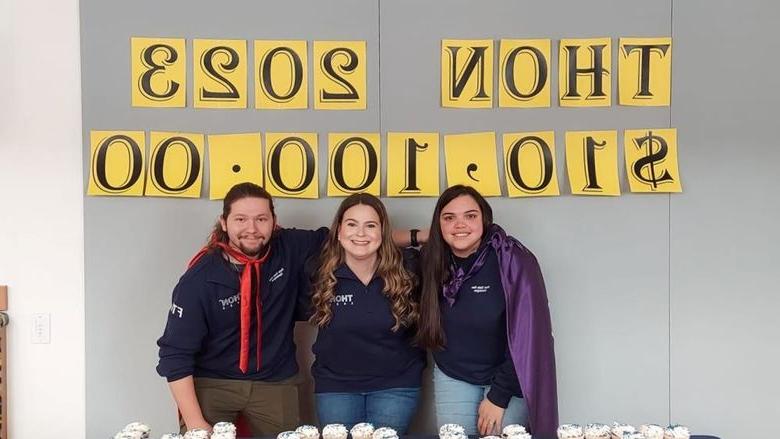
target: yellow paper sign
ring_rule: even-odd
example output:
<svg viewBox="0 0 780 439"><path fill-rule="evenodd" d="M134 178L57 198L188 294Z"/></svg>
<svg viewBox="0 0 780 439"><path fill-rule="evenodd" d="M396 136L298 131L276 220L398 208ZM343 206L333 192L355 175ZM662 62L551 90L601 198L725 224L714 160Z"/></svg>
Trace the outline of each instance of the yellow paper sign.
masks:
<svg viewBox="0 0 780 439"><path fill-rule="evenodd" d="M575 195L603 195L616 196L620 195L617 162L617 131L581 131L577 132L566 132L565 136L566 148L566 162L571 191Z"/></svg>
<svg viewBox="0 0 780 439"><path fill-rule="evenodd" d="M367 62L365 41L314 41L313 46L314 58L317 64L314 70L314 87L315 91L314 108L328 110L366 110L366 66Z"/></svg>
<svg viewBox="0 0 780 439"><path fill-rule="evenodd" d="M441 46L441 86L442 106L452 108L491 108L493 92L493 40L448 40L444 39Z"/></svg>
<svg viewBox="0 0 780 439"><path fill-rule="evenodd" d="M144 189L145 143L145 135L143 131L90 131L91 158L90 165L90 174L87 195L142 196Z"/></svg>
<svg viewBox="0 0 780 439"><path fill-rule="evenodd" d="M550 107L550 60L551 44L549 39L515 40L503 38L500 42L499 101L499 107L525 108Z"/></svg>
<svg viewBox="0 0 780 439"><path fill-rule="evenodd" d="M131 42L131 106L136 107L186 107L186 56L184 39L169 39L132 37Z"/></svg>
<svg viewBox="0 0 780 439"><path fill-rule="evenodd" d="M262 145L260 133L240 134L212 135L207 136L209 155L209 196L211 200L223 199L229 190L236 184L244 182L251 182L262 186L263 178L262 155Z"/></svg>
<svg viewBox="0 0 780 439"><path fill-rule="evenodd" d="M145 194L149 196L200 198L204 152L204 138L203 134L155 132L151 131L150 136L151 147Z"/></svg>
<svg viewBox="0 0 780 439"><path fill-rule="evenodd" d="M439 133L387 133L387 196L394 197L439 196Z"/></svg>
<svg viewBox="0 0 780 439"><path fill-rule="evenodd" d="M447 183L448 187L458 184L462 184L474 187L484 196L500 196L501 192L499 184L497 159L496 154L496 138L494 132L485 132L483 133L475 133L444 136L444 143Z"/></svg>
<svg viewBox="0 0 780 439"><path fill-rule="evenodd" d="M308 62L307 41L254 41L254 62L255 108L280 109L303 109L308 108L308 75Z"/></svg>
<svg viewBox="0 0 780 439"><path fill-rule="evenodd" d="M682 192L677 156L677 133L675 128L667 129L650 129L626 130L624 135L625 158L629 183L631 192L654 192L659 193Z"/></svg>
<svg viewBox="0 0 780 439"><path fill-rule="evenodd" d="M195 39L193 42L194 108L247 108L247 69L246 40L217 40Z"/></svg>
<svg viewBox="0 0 780 439"><path fill-rule="evenodd" d="M630 106L669 106L671 91L671 63L672 55L671 38L621 38L619 56L619 104Z"/></svg>
<svg viewBox="0 0 780 439"><path fill-rule="evenodd" d="M266 188L272 196L295 198L316 199L319 195L319 185L317 168L318 146L317 133L266 133L266 169L267 181Z"/></svg>
<svg viewBox="0 0 780 439"><path fill-rule="evenodd" d="M593 39L560 39L559 62L559 87L560 107L602 107L611 105L611 38L595 38Z"/></svg>
<svg viewBox="0 0 780 439"><path fill-rule="evenodd" d="M509 197L554 196L559 195L556 160L554 134L552 130L542 132L510 133L503 134L504 160Z"/></svg>
<svg viewBox="0 0 780 439"><path fill-rule="evenodd" d="M366 192L378 196L380 195L380 137L378 133L329 133L328 138L329 173L327 196L346 196L353 193Z"/></svg>

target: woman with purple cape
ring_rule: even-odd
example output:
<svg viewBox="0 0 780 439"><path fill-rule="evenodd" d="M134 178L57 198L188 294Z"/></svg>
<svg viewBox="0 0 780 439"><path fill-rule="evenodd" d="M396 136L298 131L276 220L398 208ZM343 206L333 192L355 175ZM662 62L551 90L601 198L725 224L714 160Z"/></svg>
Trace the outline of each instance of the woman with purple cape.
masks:
<svg viewBox="0 0 780 439"><path fill-rule="evenodd" d="M438 425L453 423L462 425L469 435L500 434L502 427L511 424L525 424L534 435L554 435L558 426L555 363L552 331L547 297L540 268L534 254L492 221L492 208L480 193L469 186L455 185L442 193L435 207L428 241L422 250L422 289L418 343L432 351L435 362L434 375L435 410Z"/></svg>

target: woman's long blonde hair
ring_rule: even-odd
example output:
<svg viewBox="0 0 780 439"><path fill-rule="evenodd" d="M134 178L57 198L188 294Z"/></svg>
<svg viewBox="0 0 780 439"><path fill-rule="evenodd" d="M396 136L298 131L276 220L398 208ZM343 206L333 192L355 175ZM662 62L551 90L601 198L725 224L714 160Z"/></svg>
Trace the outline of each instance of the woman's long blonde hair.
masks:
<svg viewBox="0 0 780 439"><path fill-rule="evenodd" d="M394 245L392 238L392 232L384 205L377 197L362 192L347 197L341 204L334 218L326 244L321 254L319 268L314 276L312 303L314 312L310 319L311 323L319 327L327 326L332 317L332 301L335 296L336 279L334 272L338 266L344 262L344 251L338 240L338 231L346 211L353 206L362 204L371 207L377 214L380 220L382 241L377 251L377 266L376 273L384 282L383 292L388 298L391 304L391 310L396 324L391 328L394 332L403 327L416 326L419 317L418 304L412 299L412 292L416 285L416 277L404 268L402 254L399 248Z"/></svg>

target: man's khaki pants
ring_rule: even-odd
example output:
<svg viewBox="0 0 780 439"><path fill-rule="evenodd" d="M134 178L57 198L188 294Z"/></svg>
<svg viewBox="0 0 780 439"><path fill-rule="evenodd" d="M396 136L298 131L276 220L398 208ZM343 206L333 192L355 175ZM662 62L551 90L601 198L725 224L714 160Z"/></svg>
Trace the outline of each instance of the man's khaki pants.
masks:
<svg viewBox="0 0 780 439"><path fill-rule="evenodd" d="M218 422L235 422L240 413L247 421L254 436L271 436L283 431L293 430L300 424L299 413L298 376L277 382L238 380L194 377L195 390L204 418L212 425ZM182 426L182 434L187 428Z"/></svg>

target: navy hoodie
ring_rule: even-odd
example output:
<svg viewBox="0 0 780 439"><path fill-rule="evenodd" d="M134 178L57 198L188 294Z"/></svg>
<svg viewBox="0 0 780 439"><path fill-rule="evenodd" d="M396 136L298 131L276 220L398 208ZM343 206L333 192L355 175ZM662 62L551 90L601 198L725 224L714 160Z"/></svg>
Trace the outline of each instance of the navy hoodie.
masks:
<svg viewBox="0 0 780 439"><path fill-rule="evenodd" d="M308 297L299 293L299 284L305 259L318 255L327 234L327 227L315 231L279 229L271 239L271 256L262 266L261 294L262 306L262 364L257 365L257 326L255 297L251 306L251 315L249 365L247 373L242 373L239 368L240 297L239 292L241 265L235 265L226 260L221 251L210 252L184 273L173 292L172 303L163 335L158 341L159 351L158 373L170 382L189 376L219 378L279 381L297 374L296 349L293 339L293 329L300 301L308 301Z"/></svg>
<svg viewBox="0 0 780 439"><path fill-rule="evenodd" d="M376 275L366 286L361 282L345 263L334 271L337 282L334 299L332 305L333 315L328 325L319 329L317 339L312 348L316 358L312 368L316 393L337 392L368 392L394 388L415 388L421 386L421 375L426 364L424 351L411 345L415 328L399 328L395 333L390 329L395 325L390 302L383 292L384 281ZM405 258L409 266L410 251L406 250Z"/></svg>
<svg viewBox="0 0 780 439"><path fill-rule="evenodd" d="M489 385L488 399L497 406L506 408L512 396L522 396L514 366L508 349L505 296L501 281L498 261L495 251L489 250L484 264L477 273L463 283L459 291L454 304L451 308L442 294L439 299L442 324L446 339L446 345L443 350L432 353L440 370L450 377L476 385ZM466 258L452 257L455 263L467 271L476 259L478 251Z"/></svg>

